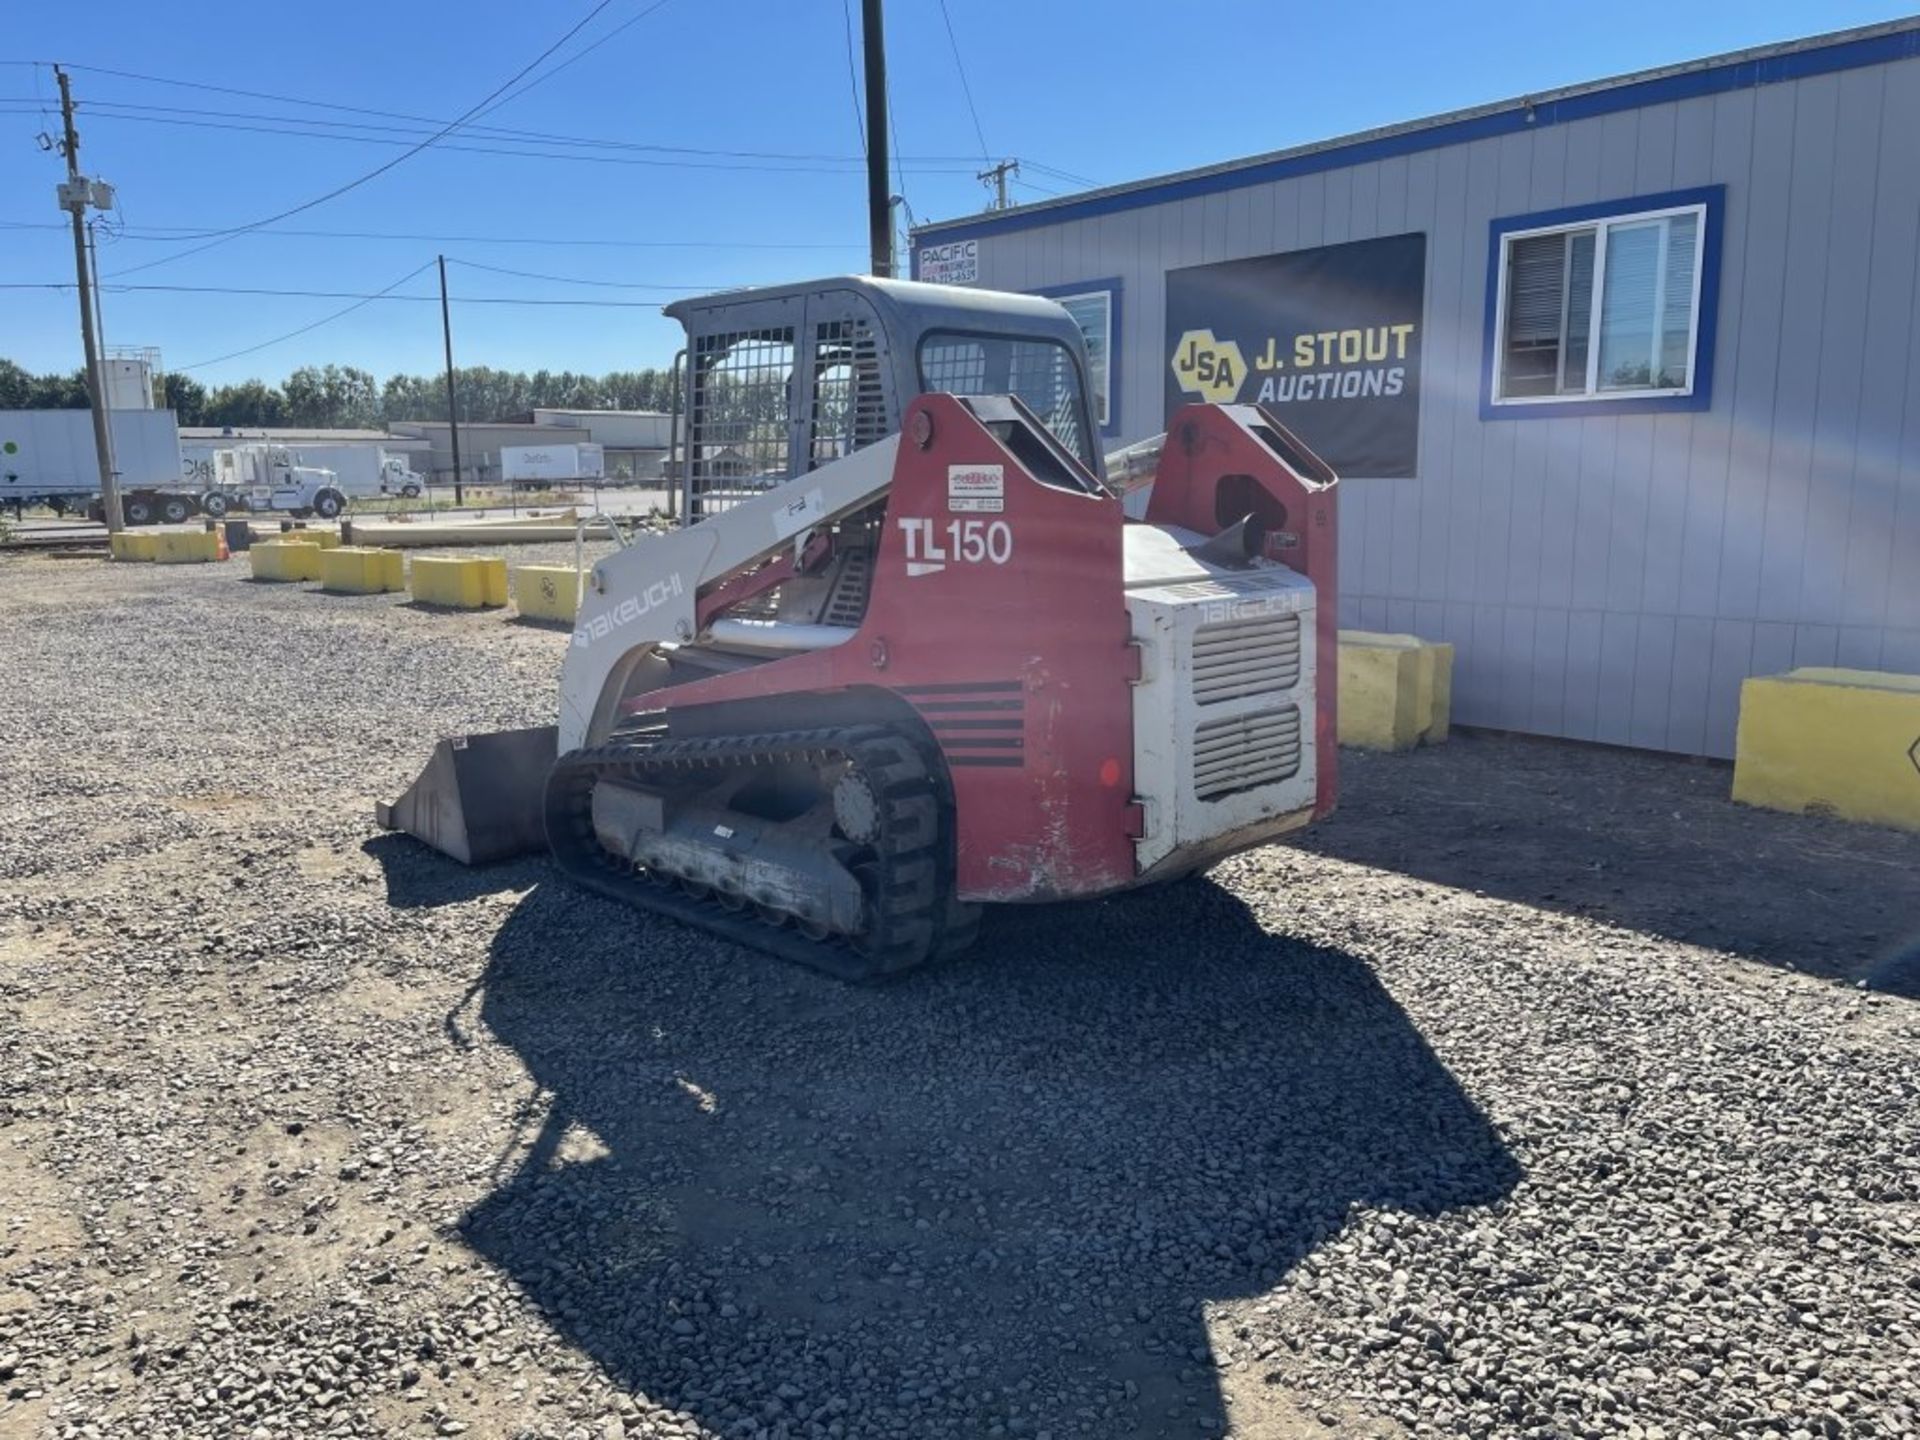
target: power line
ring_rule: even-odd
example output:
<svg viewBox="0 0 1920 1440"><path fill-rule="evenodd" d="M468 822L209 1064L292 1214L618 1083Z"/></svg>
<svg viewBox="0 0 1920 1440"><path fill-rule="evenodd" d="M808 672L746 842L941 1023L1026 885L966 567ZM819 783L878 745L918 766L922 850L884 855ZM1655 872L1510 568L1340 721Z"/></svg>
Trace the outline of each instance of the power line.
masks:
<svg viewBox="0 0 1920 1440"><path fill-rule="evenodd" d="M451 132L541 64L611 4L613 0L598 0L585 16L512 77L437 133L370 171L317 197L250 224L209 233L212 237L210 243L119 272L125 274L167 263L211 248L233 235L272 224L316 207L360 187L408 160Z"/></svg>
<svg viewBox="0 0 1920 1440"><path fill-rule="evenodd" d="M208 128L247 128L212 124L224 120L266 122L278 128L264 132L311 135L317 138L360 139L364 136L329 132L374 131L411 138L448 126L452 122L394 112L338 106L342 111L408 122L396 125L195 106L168 106L144 102L94 99L77 108L103 118L154 120L166 116L186 116L203 123ZM746 150L648 143L469 123L459 127L464 135L507 142L702 157L858 165L864 162L864 154ZM971 163L971 156L904 156L915 163ZM321 103L207 86L237 95L296 104L317 105ZM41 107L44 103L33 96L0 96L0 106Z"/></svg>
<svg viewBox="0 0 1920 1440"><path fill-rule="evenodd" d="M378 298L382 298L427 270L433 264L430 260L375 294L361 299L331 314L285 334L252 346L206 360L173 367L177 372L204 368L263 350L310 332L361 308Z"/></svg>
<svg viewBox="0 0 1920 1440"><path fill-rule="evenodd" d="M751 173L840 175L858 174L858 160L853 157L816 164L733 163L721 160L689 160L465 144L455 141L435 146L442 153L465 153L594 164ZM122 114L95 107L87 112L96 119L232 132L268 134L341 143L410 147L408 153L416 153L426 145L382 136L335 134L276 125L259 125L170 116ZM224 232L199 231L194 238L229 238L272 224L270 220ZM915 163L915 173L961 174L962 168ZM313 207L307 204L282 213L282 218ZM23 107L10 111L0 105L0 113L28 113Z"/></svg>
<svg viewBox="0 0 1920 1440"><path fill-rule="evenodd" d="M1025 167L1072 184L1077 184L1092 188L1098 188L1105 183L1088 177L1035 161L1029 158L1020 157Z"/></svg>
<svg viewBox="0 0 1920 1440"><path fill-rule="evenodd" d="M649 283L623 282L544 274L494 266L453 257L447 257L454 263L467 268L511 277L557 283L623 289L685 291L695 287Z"/></svg>
<svg viewBox="0 0 1920 1440"><path fill-rule="evenodd" d="M991 160L965 68L957 43L946 0L939 0L939 6L954 59L978 141L981 159L985 161Z"/></svg>
<svg viewBox="0 0 1920 1440"><path fill-rule="evenodd" d="M862 151L868 148L856 61L850 7L850 0L842 0L845 47L851 100Z"/></svg>
<svg viewBox="0 0 1920 1440"><path fill-rule="evenodd" d="M519 88L482 108L474 118L489 114L556 76L631 27L663 8L671 0L657 0L654 4L634 15L543 74L534 78Z"/></svg>
<svg viewBox="0 0 1920 1440"><path fill-rule="evenodd" d="M363 301L383 301L438 303L438 295L398 295L382 292L372 293L322 290L155 284L106 284L100 289L113 293L167 293L204 294L258 297L351 299ZM451 303L464 304L658 309L656 302L522 297L454 296ZM73 290L74 282L0 282L0 290ZM710 293L727 287L711 285L649 286L644 288L687 294Z"/></svg>
<svg viewBox="0 0 1920 1440"><path fill-rule="evenodd" d="M725 240L630 240L595 238L535 236L447 235L411 232L371 232L297 228L250 231L251 238L313 238L334 240L417 241L439 244L476 244L633 249L725 249L777 251L852 251L859 247L838 242L760 242ZM121 231L119 236L136 242L177 241L184 234L196 233L198 227L142 226ZM56 222L0 220L0 229L51 229L64 231L68 228Z"/></svg>

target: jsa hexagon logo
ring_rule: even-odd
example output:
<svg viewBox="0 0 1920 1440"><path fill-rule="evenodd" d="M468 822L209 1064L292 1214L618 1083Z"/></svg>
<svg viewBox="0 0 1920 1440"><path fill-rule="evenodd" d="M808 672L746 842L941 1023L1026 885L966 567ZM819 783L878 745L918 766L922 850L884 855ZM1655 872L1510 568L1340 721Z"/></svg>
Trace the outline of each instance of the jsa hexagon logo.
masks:
<svg viewBox="0 0 1920 1440"><path fill-rule="evenodd" d="M1175 378L1181 390L1209 403L1230 403L1237 399L1248 368L1236 341L1217 341L1209 328L1186 331L1178 341L1171 362Z"/></svg>

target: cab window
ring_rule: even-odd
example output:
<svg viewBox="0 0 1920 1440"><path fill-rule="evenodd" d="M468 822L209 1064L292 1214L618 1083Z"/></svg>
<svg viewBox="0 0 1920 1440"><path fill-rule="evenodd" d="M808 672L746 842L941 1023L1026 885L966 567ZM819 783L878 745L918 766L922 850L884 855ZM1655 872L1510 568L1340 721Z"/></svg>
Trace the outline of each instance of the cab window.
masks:
<svg viewBox="0 0 1920 1440"><path fill-rule="evenodd" d="M1090 468L1095 465L1081 374L1070 349L1056 340L932 331L921 340L918 359L922 390L962 395L1014 394L1038 416L1058 442Z"/></svg>

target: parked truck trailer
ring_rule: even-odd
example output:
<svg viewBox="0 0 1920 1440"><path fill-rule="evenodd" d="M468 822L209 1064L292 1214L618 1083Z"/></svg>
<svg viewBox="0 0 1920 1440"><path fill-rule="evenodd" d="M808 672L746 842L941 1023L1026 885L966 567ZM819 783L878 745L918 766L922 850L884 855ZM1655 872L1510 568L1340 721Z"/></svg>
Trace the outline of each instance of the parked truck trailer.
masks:
<svg viewBox="0 0 1920 1440"><path fill-rule="evenodd" d="M510 484L538 489L550 488L553 484L583 481L599 484L605 477L604 446L592 443L502 447L499 452L502 479Z"/></svg>
<svg viewBox="0 0 1920 1440"><path fill-rule="evenodd" d="M101 501L98 463L90 410L0 410L0 505L17 513L31 506L46 506L58 514L99 510ZM201 509L199 495L185 480L176 417L170 410L111 410L111 434L125 520L131 524L186 520Z"/></svg>

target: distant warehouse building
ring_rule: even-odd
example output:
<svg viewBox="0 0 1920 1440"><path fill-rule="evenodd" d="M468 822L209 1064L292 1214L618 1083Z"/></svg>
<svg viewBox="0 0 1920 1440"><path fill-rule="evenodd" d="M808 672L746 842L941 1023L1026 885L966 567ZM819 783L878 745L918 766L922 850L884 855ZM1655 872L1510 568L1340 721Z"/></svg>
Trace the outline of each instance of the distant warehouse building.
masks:
<svg viewBox="0 0 1920 1440"><path fill-rule="evenodd" d="M433 483L494 484L501 482L501 448L548 445L559 446L591 443L592 436L584 426L541 426L530 422L462 422L459 427L460 462L458 478L455 474L451 429L447 421L391 421L388 428L394 436L425 445Z"/></svg>
<svg viewBox="0 0 1920 1440"><path fill-rule="evenodd" d="M540 426L585 428L603 449L609 478L636 480L657 479L663 477L667 454L672 447L673 417L664 412L632 410L537 408L530 412L531 422Z"/></svg>
<svg viewBox="0 0 1920 1440"><path fill-rule="evenodd" d="M1455 716L1466 723L1690 753L1730 755L1742 678L1812 664L1920 672L1920 147L1920 18L1813 38L1541 94L1198 170L919 228L913 248L918 277L1056 296L1089 336L1095 412L1108 448L1162 431L1169 411L1192 399L1259 401L1318 448L1343 476L1340 614L1346 626L1412 632L1457 646Z"/></svg>

